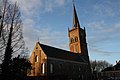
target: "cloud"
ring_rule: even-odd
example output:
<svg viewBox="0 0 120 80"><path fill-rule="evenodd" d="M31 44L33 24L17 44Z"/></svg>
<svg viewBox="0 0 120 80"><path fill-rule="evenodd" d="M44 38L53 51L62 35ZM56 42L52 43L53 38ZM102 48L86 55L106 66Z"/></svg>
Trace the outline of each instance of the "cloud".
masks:
<svg viewBox="0 0 120 80"><path fill-rule="evenodd" d="M102 29L106 26L104 22L105 21L101 21L97 22L92 22L87 24L88 28L89 28L94 31L104 30Z"/></svg>
<svg viewBox="0 0 120 80"><path fill-rule="evenodd" d="M119 4L120 2L119 0L115 2L111 1L107 0L109 1L101 1L99 4L99 2L94 5L93 8L96 13L96 14L100 16L101 15L106 16L113 17L120 14L117 12L120 11L120 10L115 10L120 8Z"/></svg>
<svg viewBox="0 0 120 80"><path fill-rule="evenodd" d="M45 26L45 25L41 27L42 26L38 25L39 27L38 29L37 26L35 26L34 20L30 19L26 19L25 21L24 19L24 24L25 22L23 29L24 39L28 48L29 48L30 52L32 51L35 45L35 44L38 40L39 37L39 41L42 43L56 47L64 49L68 49L68 45L67 47L68 43L69 42L64 40L64 39L67 35L66 33L66 35L62 32L55 30L55 31L51 28L53 27L47 26Z"/></svg>
<svg viewBox="0 0 120 80"><path fill-rule="evenodd" d="M111 40L108 38L113 38L114 36L119 34L120 32L119 33L120 29L120 22L116 22L115 24L110 25L104 22L104 21L101 21L97 22L92 22L87 24L88 30L89 28L89 33L92 33L92 35L90 35L90 38L94 39L99 40L106 38L106 40ZM99 36L99 37L98 38L98 36Z"/></svg>
<svg viewBox="0 0 120 80"><path fill-rule="evenodd" d="M45 7L45 11L52 11L54 8L59 7L64 5L65 0L48 0L44 2L45 6L44 9Z"/></svg>
<svg viewBox="0 0 120 80"><path fill-rule="evenodd" d="M67 36L62 33L58 31L54 31L48 27L49 28L41 29L37 29L33 27L27 28L26 26L25 28L27 29L23 29L25 30L24 33L24 40L25 40L28 47L29 47L30 51L32 51L36 42L36 40L37 42L39 37L39 41L42 43L46 43L44 44L50 45L56 47L60 47L58 48L62 47L62 49L67 49L67 46L64 45L68 45L66 41L63 40L62 42L62 39Z"/></svg>
<svg viewBox="0 0 120 80"><path fill-rule="evenodd" d="M111 25L109 25L103 21L98 21L100 22L92 22L87 24L89 31L88 32L89 34L88 39L88 43L90 50L103 55L111 55L115 53L120 53L120 51L116 52L110 51L110 50L108 51L104 50L108 47L107 46L111 45L111 49L112 47L116 47L116 45L120 45L114 41L119 40L120 32L120 22L119 21ZM106 44L106 48L105 46ZM113 44L115 45L112 45Z"/></svg>
<svg viewBox="0 0 120 80"><path fill-rule="evenodd" d="M43 0L10 0L11 1L14 3L15 2L17 2L20 7L21 10L24 15L29 15L27 16L32 15L33 15L35 10L38 10L40 7L41 9L42 3L41 1ZM38 6L39 6L39 7L38 8Z"/></svg>
<svg viewBox="0 0 120 80"><path fill-rule="evenodd" d="M115 27L115 30L120 31L120 22L119 22L117 23L116 23L114 27Z"/></svg>
<svg viewBox="0 0 120 80"><path fill-rule="evenodd" d="M25 16L25 14L29 16L31 15L31 16L35 14L40 14L41 13L53 11L54 8L60 7L64 5L65 1L66 0L11 0L12 2L16 2L15 1L19 3L17 4L19 4L21 9L24 14ZM38 12L40 13L37 13Z"/></svg>
<svg viewBox="0 0 120 80"><path fill-rule="evenodd" d="M61 7L63 7L65 2L65 0L10 0L10 1L14 3L16 1L17 1L17 2L20 7L21 13L22 13L23 25L24 26L23 29L23 33L25 42L28 47L29 47L30 51L32 51L36 41L39 39L37 38L40 38L40 42L51 45L55 46L56 45L61 44L60 46L62 46L62 48L65 42L63 41L60 41L59 43L59 40L62 40L65 35L58 31L53 31L52 28L48 28L51 26L45 26L47 25L42 26L41 27L40 22L38 22L36 18L39 18L40 20L41 14L51 12L55 9ZM39 25L36 24L40 23L39 24ZM64 43L62 44L61 42L62 42ZM64 47L66 47L65 45ZM40 28L37 28L38 27Z"/></svg>
<svg viewBox="0 0 120 80"><path fill-rule="evenodd" d="M58 44L60 46L62 45L63 46L64 43L66 43L67 44L67 42L62 39L65 38L67 36L67 34L65 36L64 33L61 32L59 31L53 31L53 29L49 27L47 27L42 29L35 29L36 34L40 38L40 40L42 43L45 43L45 44L52 45L52 46L58 47ZM63 48L63 47L62 47ZM65 48L65 47L64 48Z"/></svg>
<svg viewBox="0 0 120 80"><path fill-rule="evenodd" d="M103 33L108 34L112 33L113 34L115 32L120 30L120 22L119 21L114 24L110 25L107 24L109 23L107 23L103 20L99 21L97 21L88 23L87 26L90 30L91 28L91 31L98 33L101 33L99 34Z"/></svg>
<svg viewBox="0 0 120 80"><path fill-rule="evenodd" d="M97 54L106 56L110 56L114 54L119 54L120 52L113 52L109 50L110 51L103 50L105 49L100 49L97 47L89 46L89 47L93 52Z"/></svg>

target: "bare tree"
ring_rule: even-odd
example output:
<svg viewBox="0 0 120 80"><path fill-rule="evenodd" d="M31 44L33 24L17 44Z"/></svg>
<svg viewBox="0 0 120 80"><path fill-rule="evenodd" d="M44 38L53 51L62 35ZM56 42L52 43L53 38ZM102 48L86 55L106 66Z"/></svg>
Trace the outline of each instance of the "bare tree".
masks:
<svg viewBox="0 0 120 80"><path fill-rule="evenodd" d="M29 47L24 47L26 48L21 49L20 53L20 57L23 58L28 59L29 58L29 54L30 52L28 48Z"/></svg>
<svg viewBox="0 0 120 80"><path fill-rule="evenodd" d="M99 72L107 67L109 67L113 65L104 60L103 62L102 60L98 61L94 60L94 61L89 62L91 63L91 67L92 71L94 71Z"/></svg>
<svg viewBox="0 0 120 80"><path fill-rule="evenodd" d="M13 6L13 4L9 4L7 0L3 0L1 4L3 5L0 7L1 8L2 16L0 26L0 36L1 34L0 39L0 59L3 60L4 58L5 49L7 48L9 41L11 46L12 52L13 54L14 52L14 56L16 52L17 54L17 51L23 47L24 47L24 42L22 34L22 20L19 18L21 17L20 13L19 8L16 4L16 2ZM10 39L11 37L11 41ZM12 57L12 54L11 55Z"/></svg>
<svg viewBox="0 0 120 80"><path fill-rule="evenodd" d="M1 55L0 56L0 60L3 56L3 52L2 54L3 50L5 50L6 43L5 41L5 37L6 35L6 39L8 35L5 34L6 33L8 33L2 30L4 29L2 28L6 28L5 25L6 22L5 21L6 14L8 10L7 9L7 8L9 4L8 5L7 0L1 0L0 3L0 14L1 18L0 23L0 51ZM2 33L4 32L4 36L2 36L3 34Z"/></svg>
<svg viewBox="0 0 120 80"><path fill-rule="evenodd" d="M1 52L3 52L4 54L1 53L2 63L2 75L5 80L7 80L6 77L11 77L10 74L11 73L10 64L12 60L11 57L12 59L13 53L14 53L19 50L19 49L23 47L24 43L23 37L22 34L22 20L20 18L20 12L18 7L16 3L14 4L10 4L6 1L8 0L3 0L3 12L1 24L1 34L2 36L0 37L1 39Z"/></svg>
<svg viewBox="0 0 120 80"><path fill-rule="evenodd" d="M3 5L1 6L0 7L0 12L1 14L0 15L2 19L1 18L0 31L0 36L1 38L3 28L4 20L6 11L7 5L7 0L5 0L2 2L2 0L0 1L1 3L0 5Z"/></svg>

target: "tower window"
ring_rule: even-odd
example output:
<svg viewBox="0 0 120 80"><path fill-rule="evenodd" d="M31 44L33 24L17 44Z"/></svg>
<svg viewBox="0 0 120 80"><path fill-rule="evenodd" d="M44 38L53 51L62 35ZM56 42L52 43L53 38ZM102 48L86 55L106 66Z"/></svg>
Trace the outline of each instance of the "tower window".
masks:
<svg viewBox="0 0 120 80"><path fill-rule="evenodd" d="M36 54L35 58L35 62L38 62L38 56Z"/></svg>
<svg viewBox="0 0 120 80"><path fill-rule="evenodd" d="M71 38L71 41L69 42L73 43L74 42L74 38Z"/></svg>
<svg viewBox="0 0 120 80"><path fill-rule="evenodd" d="M79 41L78 40L78 37L75 37L75 42Z"/></svg>

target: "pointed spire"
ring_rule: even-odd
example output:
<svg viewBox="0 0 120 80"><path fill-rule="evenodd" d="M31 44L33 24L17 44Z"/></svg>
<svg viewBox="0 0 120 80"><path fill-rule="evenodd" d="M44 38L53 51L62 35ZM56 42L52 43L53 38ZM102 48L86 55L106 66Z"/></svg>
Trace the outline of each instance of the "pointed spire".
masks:
<svg viewBox="0 0 120 80"><path fill-rule="evenodd" d="M79 22L77 15L76 10L74 3L74 0L73 3L73 11L74 9L73 18L73 27L80 27Z"/></svg>

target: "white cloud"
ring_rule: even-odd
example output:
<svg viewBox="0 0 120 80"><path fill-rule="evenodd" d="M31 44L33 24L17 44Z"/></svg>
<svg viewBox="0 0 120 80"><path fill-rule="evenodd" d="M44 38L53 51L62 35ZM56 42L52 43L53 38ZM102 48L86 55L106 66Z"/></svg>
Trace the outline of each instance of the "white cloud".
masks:
<svg viewBox="0 0 120 80"><path fill-rule="evenodd" d="M65 0L46 0L46 2L45 0L43 4L46 5L44 7L46 12L47 11L48 12L53 10L54 8L63 6L65 2Z"/></svg>
<svg viewBox="0 0 120 80"><path fill-rule="evenodd" d="M65 2L65 0L10 0L13 2L17 1L20 6L21 9L23 13L30 16L31 15L35 14L39 11L42 13L51 11L55 8L63 6Z"/></svg>
<svg viewBox="0 0 120 80"><path fill-rule="evenodd" d="M115 24L115 29L120 31L120 22L119 22Z"/></svg>
<svg viewBox="0 0 120 80"><path fill-rule="evenodd" d="M89 28L95 31L96 29L96 31L103 30L104 26L106 26L104 22L105 21L100 21L98 22L92 22L87 24L88 28Z"/></svg>
<svg viewBox="0 0 120 80"><path fill-rule="evenodd" d="M39 41L42 43L46 43L44 44L50 45L64 49L68 49L66 48L69 47L64 45L68 45L67 42L61 40L65 37L67 36L62 33L57 31L53 31L53 30L49 28L41 29L37 29L33 27L27 28L26 26L24 29L24 40L25 40L28 47L29 47L30 51L32 51L36 42L36 40L37 42L39 37Z"/></svg>
<svg viewBox="0 0 120 80"><path fill-rule="evenodd" d="M116 15L116 11L115 11L114 7L116 7L116 5L113 5L112 2L108 1L102 1L101 3L94 5L93 9L95 10L98 15L111 16L115 16Z"/></svg>
<svg viewBox="0 0 120 80"><path fill-rule="evenodd" d="M110 51L107 51L103 49L101 49L97 47L93 47L89 46L91 47L88 49L90 49L96 53L101 55L110 56L114 54L119 54L120 52L115 52L108 50Z"/></svg>
<svg viewBox="0 0 120 80"><path fill-rule="evenodd" d="M67 35L68 34L64 35L64 33L57 31L53 31L52 28L48 27L47 28L39 29L35 29L36 35L39 37L41 42L49 45L56 46L56 47L63 46L63 45L65 41L62 39L65 38ZM63 40L63 41L62 42L62 40ZM67 42L66 41L66 43L67 43Z"/></svg>
<svg viewBox="0 0 120 80"><path fill-rule="evenodd" d="M42 15L40 15L41 13L50 12L54 10L55 8L62 7L64 6L65 0L9 0L12 2L18 1L17 2L20 7L22 14L23 22L24 26L23 29L24 39L26 43L26 44L30 50L31 51L32 51L36 41L37 41L39 37L41 42L46 44L53 45L53 44L56 45L61 44L63 46L64 44L59 43L61 42L57 43L57 42L65 36L60 36L63 34L57 31L53 31L52 28L46 27L44 24L44 28L42 25L42 27L39 25L37 25L36 27L37 21L34 20L35 16L41 17L40 16ZM40 28L41 29L36 29L38 28L35 28L39 26Z"/></svg>
<svg viewBox="0 0 120 80"><path fill-rule="evenodd" d="M15 2L17 2L20 7L21 10L23 14L24 15L28 17L33 16L31 15L35 14L35 12L37 12L40 8L41 10L42 5L43 7L42 3L42 0L10 0L14 3Z"/></svg>
<svg viewBox="0 0 120 80"><path fill-rule="evenodd" d="M116 22L115 24L110 25L106 23L103 21L101 21L97 22L99 21L95 22L97 21L89 23L88 22L87 26L90 32L91 30L94 34L92 35L95 35L102 34L100 35L104 34L104 36L112 35L112 34L116 35L116 33L114 32L120 31L120 22Z"/></svg>
<svg viewBox="0 0 120 80"><path fill-rule="evenodd" d="M116 52L113 52L109 50L109 51L104 50L106 44L106 49L107 47L107 46L111 44L113 46L110 46L112 47L117 47L114 45L114 46L112 44L114 44L118 45L120 44L116 44L115 41L115 40L119 38L120 34L120 22L116 22L115 24L111 25L110 26L103 21L99 21L101 22L92 22L87 24L89 25L87 25L89 30L89 34L88 39L89 37L88 41L90 50L94 51L95 52L99 53L103 55L110 55L114 53L120 53L120 51ZM99 43L99 47L98 45Z"/></svg>

